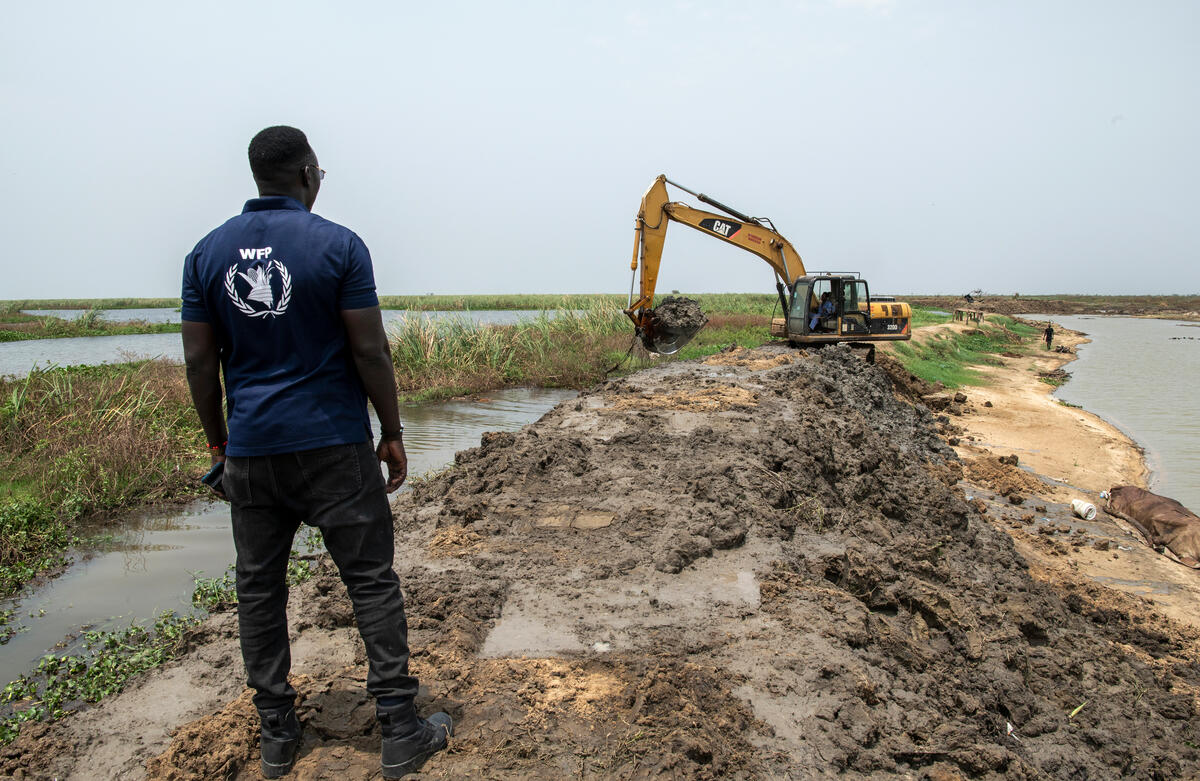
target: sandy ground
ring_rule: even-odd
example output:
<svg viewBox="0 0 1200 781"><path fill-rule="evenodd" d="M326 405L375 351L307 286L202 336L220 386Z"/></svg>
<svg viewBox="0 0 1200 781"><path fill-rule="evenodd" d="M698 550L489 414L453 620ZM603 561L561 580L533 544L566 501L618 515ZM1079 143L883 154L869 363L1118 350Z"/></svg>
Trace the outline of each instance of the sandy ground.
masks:
<svg viewBox="0 0 1200 781"><path fill-rule="evenodd" d="M909 779L1200 778L1200 631L1165 617L1142 596L1108 588L1086 569L1134 558L1129 538L1102 551L1106 526L1068 527L1064 488L984 451L973 428L979 408L1000 412L1003 397L958 401L944 418L896 397L907 385L840 347L805 352L767 348L658 367L596 386L516 434L487 434L450 468L396 501L397 565L406 595L421 709L449 709L459 726L449 751L427 764L423 778L904 778ZM236 622L221 614L205 622L190 653L80 716L29 730L0 753L0 773L23 778L256 778L256 727L236 656ZM344 590L324 560L313 580L294 590L290 617L300 715L307 731L295 779L378 778L378 734L364 690L365 662ZM1089 475L1064 471L1061 457L1051 472L1083 481ZM946 444L957 439L964 461Z"/></svg>
<svg viewBox="0 0 1200 781"><path fill-rule="evenodd" d="M1094 493L1124 484L1144 487L1148 473L1141 449L1119 430L1093 414L1063 405L1053 397L1053 385L1035 380L1038 376L1055 372L1074 359L1074 355L1034 349L1027 357L1005 357L1003 367L981 367L979 371L987 377L988 384L968 391L973 410L962 419L969 438L959 451L965 459L984 448L998 455L1017 455L1021 463L1037 474ZM1060 329L1055 344L1074 348L1088 340L1080 333Z"/></svg>
<svg viewBox="0 0 1200 781"><path fill-rule="evenodd" d="M1053 397L1053 387L1036 377L1056 372L1075 359L1075 355L1035 349L1026 354L1003 357L1004 366L980 368L989 384L966 390L968 401L950 415L949 433L957 436L956 450L966 465L965 492L990 504L990 516L1013 535L1019 551L1031 561L1038 577L1050 579L1074 574L1144 598L1172 619L1200 627L1200 573L1174 562L1151 550L1124 522L1104 512L1104 501L1098 494L1121 484L1145 487L1148 472L1141 449L1122 432L1092 413L1063 405ZM1089 523L1075 516L1069 506L1071 499L1081 499L1097 506L1098 517ZM1088 340L1083 334L1060 328L1054 342L1074 349ZM967 328L960 322L922 330L921 339L935 338L939 332ZM997 457L1015 457L1019 466L997 463ZM1017 504L1007 498L1015 493L1025 498Z"/></svg>

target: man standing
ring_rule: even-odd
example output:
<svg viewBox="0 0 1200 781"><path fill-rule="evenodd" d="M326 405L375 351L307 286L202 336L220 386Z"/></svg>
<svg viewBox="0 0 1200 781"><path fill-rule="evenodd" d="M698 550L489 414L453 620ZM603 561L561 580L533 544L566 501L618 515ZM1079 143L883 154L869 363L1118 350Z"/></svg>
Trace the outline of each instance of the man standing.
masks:
<svg viewBox="0 0 1200 781"><path fill-rule="evenodd" d="M1054 330L1051 322L1048 321L1043 333L1044 340L1046 347L1045 349L1050 350L1052 349L1052 343L1054 335Z"/></svg>
<svg viewBox="0 0 1200 781"><path fill-rule="evenodd" d="M248 679L261 720L262 774L272 778L285 775L294 763L302 734L291 688L285 573L293 538L301 522L319 528L352 601L369 662L367 689L375 698L383 736L381 761L384 778L397 778L415 770L446 745L453 724L445 712L421 719L413 704L419 682L408 674L407 626L398 578L393 570L393 530L387 494L399 488L408 473L394 377L367 248L354 232L310 213L325 175L303 132L280 125L260 131L249 144L249 162L259 194L240 213L202 239L184 261L182 335L190 391L211 450L214 469L225 469L215 490L231 503L241 648ZM369 397L382 426L379 444L374 449L366 402ZM222 369L228 413L228 434L221 396ZM386 487L378 462L388 464Z"/></svg>

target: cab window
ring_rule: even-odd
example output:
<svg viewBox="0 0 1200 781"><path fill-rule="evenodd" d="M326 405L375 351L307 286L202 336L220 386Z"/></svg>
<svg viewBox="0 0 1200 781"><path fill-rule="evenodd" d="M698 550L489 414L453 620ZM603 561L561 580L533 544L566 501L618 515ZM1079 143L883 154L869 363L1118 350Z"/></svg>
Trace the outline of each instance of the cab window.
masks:
<svg viewBox="0 0 1200 781"><path fill-rule="evenodd" d="M814 282L809 303L809 311L815 313L818 309L823 295L827 292L832 293L832 280L822 279ZM836 304L836 297L833 299Z"/></svg>
<svg viewBox="0 0 1200 781"><path fill-rule="evenodd" d="M843 312L869 311L869 301L867 288L867 284L864 280L846 281L843 286L844 300Z"/></svg>

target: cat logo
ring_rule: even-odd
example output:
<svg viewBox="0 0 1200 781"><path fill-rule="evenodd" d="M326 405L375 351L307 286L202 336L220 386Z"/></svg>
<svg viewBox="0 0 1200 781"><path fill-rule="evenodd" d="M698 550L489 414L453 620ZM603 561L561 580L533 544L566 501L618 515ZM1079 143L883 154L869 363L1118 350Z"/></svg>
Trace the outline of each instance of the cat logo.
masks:
<svg viewBox="0 0 1200 781"><path fill-rule="evenodd" d="M711 218L700 220L699 226L708 230L724 238L729 239L741 229L742 225L736 222Z"/></svg>

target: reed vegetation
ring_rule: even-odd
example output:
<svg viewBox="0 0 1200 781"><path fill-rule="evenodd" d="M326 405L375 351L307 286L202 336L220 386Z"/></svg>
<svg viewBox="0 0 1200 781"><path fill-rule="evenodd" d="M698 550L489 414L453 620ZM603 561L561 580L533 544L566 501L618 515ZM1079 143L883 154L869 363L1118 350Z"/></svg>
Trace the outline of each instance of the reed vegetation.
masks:
<svg viewBox="0 0 1200 781"><path fill-rule="evenodd" d="M505 295L431 295L416 296L380 296L380 306L385 309L395 309L415 311L459 311L514 310L540 311L587 310L600 305L622 310L628 305L628 294L527 294ZM698 294L660 291L658 298L668 295L684 295L699 301L702 309L707 312L755 314L769 315L778 302L775 294L746 293Z"/></svg>
<svg viewBox="0 0 1200 781"><path fill-rule="evenodd" d="M30 315L19 312L0 313L0 342L6 342L38 339L180 332L180 323L150 323L143 320L115 321L101 318L99 310L91 309L77 318L70 319L41 315Z"/></svg>
<svg viewBox="0 0 1200 781"><path fill-rule="evenodd" d="M86 310L156 308L180 308L181 302L180 298L95 298L91 299L20 299L0 300L0 313L17 312L21 310L78 309Z"/></svg>
<svg viewBox="0 0 1200 781"><path fill-rule="evenodd" d="M399 391L406 400L424 400L517 385L533 385L545 387L583 387L602 380L615 365L622 374L664 360L684 359L709 354L733 343L753 347L769 340L768 317L751 314L711 314L709 323L678 356L649 356L634 339L632 325L619 306L607 301L597 301L582 309L575 306L544 313L531 320L512 325L482 325L463 319L426 320L416 317L403 319L391 327L390 338Z"/></svg>
<svg viewBox="0 0 1200 781"><path fill-rule="evenodd" d="M537 385L549 387L577 387L603 376L603 364L618 344L632 336L632 326L618 307L607 301L594 301L583 307L563 308L514 325L486 325L459 318L429 320L418 317L404 318L392 326L389 335L399 391L406 399L428 398L514 385Z"/></svg>
<svg viewBox="0 0 1200 781"><path fill-rule="evenodd" d="M35 572L47 568L64 545L69 543L77 521L145 503L173 499L198 493L195 477L204 467L203 442L181 367L156 359L127 364L35 370L23 379L0 381L0 595L11 593Z"/></svg>

